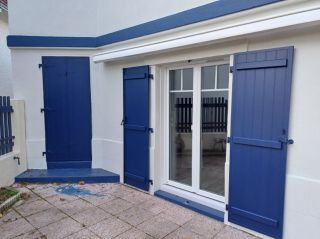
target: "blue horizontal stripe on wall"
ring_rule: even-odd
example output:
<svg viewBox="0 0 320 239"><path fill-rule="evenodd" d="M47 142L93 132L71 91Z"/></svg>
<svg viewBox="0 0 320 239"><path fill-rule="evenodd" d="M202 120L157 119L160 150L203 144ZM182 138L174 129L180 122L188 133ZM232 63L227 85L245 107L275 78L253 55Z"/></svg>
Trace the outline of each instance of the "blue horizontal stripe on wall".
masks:
<svg viewBox="0 0 320 239"><path fill-rule="evenodd" d="M7 37L7 45L10 47L80 47L93 48L133 39L140 37L162 32L168 30L192 24L220 17L239 12L251 9L273 3L279 2L285 0L221 0L198 7L165 17L118 31L97 37L55 37L31 36L11 35Z"/></svg>
<svg viewBox="0 0 320 239"><path fill-rule="evenodd" d="M8 47L64 47L89 48L93 48L97 47L96 40L98 39L95 37L61 37L39 36L25 36L13 35L9 35L7 38L7 43Z"/></svg>

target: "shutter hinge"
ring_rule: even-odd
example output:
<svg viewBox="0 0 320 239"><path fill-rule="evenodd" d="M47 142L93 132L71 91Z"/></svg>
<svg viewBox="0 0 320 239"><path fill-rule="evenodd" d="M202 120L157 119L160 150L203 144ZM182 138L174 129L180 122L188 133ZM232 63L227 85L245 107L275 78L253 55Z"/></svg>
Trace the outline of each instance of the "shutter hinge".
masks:
<svg viewBox="0 0 320 239"><path fill-rule="evenodd" d="M45 113L47 111L53 110L50 108L44 107L46 108L41 108L40 111L41 113Z"/></svg>
<svg viewBox="0 0 320 239"><path fill-rule="evenodd" d="M153 128L149 128L149 132L152 133L154 133L154 129Z"/></svg>
<svg viewBox="0 0 320 239"><path fill-rule="evenodd" d="M39 69L43 67L43 64L38 64L38 67Z"/></svg>
<svg viewBox="0 0 320 239"><path fill-rule="evenodd" d="M229 206L230 205L226 204L226 208L225 208L227 212L229 210Z"/></svg>
<svg viewBox="0 0 320 239"><path fill-rule="evenodd" d="M149 74L149 79L153 79L152 80L154 79L154 75L153 74Z"/></svg>
<svg viewBox="0 0 320 239"><path fill-rule="evenodd" d="M153 185L153 180L150 179L149 181L150 185Z"/></svg>
<svg viewBox="0 0 320 239"><path fill-rule="evenodd" d="M42 155L43 157L46 156L47 152L42 152Z"/></svg>
<svg viewBox="0 0 320 239"><path fill-rule="evenodd" d="M234 71L234 66L230 66L230 73L233 73Z"/></svg>

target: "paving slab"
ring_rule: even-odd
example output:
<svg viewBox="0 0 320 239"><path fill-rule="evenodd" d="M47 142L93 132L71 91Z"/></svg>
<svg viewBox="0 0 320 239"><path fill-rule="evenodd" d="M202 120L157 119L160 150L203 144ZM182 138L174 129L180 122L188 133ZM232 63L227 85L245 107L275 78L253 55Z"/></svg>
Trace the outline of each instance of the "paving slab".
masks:
<svg viewBox="0 0 320 239"><path fill-rule="evenodd" d="M113 200L99 206L101 208L107 212L113 215L116 215L130 208L135 204L132 203L127 201L120 198L117 198Z"/></svg>
<svg viewBox="0 0 320 239"><path fill-rule="evenodd" d="M26 202L31 202L41 199L38 195L34 193L30 190L28 191L30 192L26 192L24 196L23 194L23 200ZM20 189L19 190L20 192Z"/></svg>
<svg viewBox="0 0 320 239"><path fill-rule="evenodd" d="M16 188L31 195L30 197L20 201L0 219L0 239L12 238L39 239L58 239L62 238L73 239L92 239L111 238L124 239L129 238L138 239L142 238L191 239L205 238L222 239L257 239L256 237L231 227L226 226L222 223L172 203L120 184L102 183L104 184L86 184L82 185L76 184L34 184L24 185L15 184ZM79 191L81 194L74 193Z"/></svg>
<svg viewBox="0 0 320 239"><path fill-rule="evenodd" d="M81 199L79 199L72 201L72 202L61 205L58 206L59 209L70 216L88 209L93 209L94 207L93 205Z"/></svg>
<svg viewBox="0 0 320 239"><path fill-rule="evenodd" d="M46 239L46 235L45 237L41 232L36 229L33 230L19 236L14 238L15 239Z"/></svg>
<svg viewBox="0 0 320 239"><path fill-rule="evenodd" d="M83 229L83 226L79 223L72 219L68 217L57 222L51 224L45 227L39 229L40 232L48 238L46 239L60 239L73 234Z"/></svg>
<svg viewBox="0 0 320 239"><path fill-rule="evenodd" d="M53 208L48 209L32 215L25 218L36 228L40 228L46 226L50 224L61 220L62 219L67 217L67 215L63 213L58 209L53 207Z"/></svg>
<svg viewBox="0 0 320 239"><path fill-rule="evenodd" d="M32 187L28 188L33 192L41 197L45 198L56 194L56 190L55 192L57 186L52 184L47 184L43 185L41 184L37 184Z"/></svg>
<svg viewBox="0 0 320 239"><path fill-rule="evenodd" d="M149 199L153 197L152 196L146 193L145 193L138 191L134 191L136 192L132 192L127 194L122 197L123 199L133 203L138 203L136 204L144 202Z"/></svg>
<svg viewBox="0 0 320 239"><path fill-rule="evenodd" d="M214 238L215 239L258 239L258 237L256 237L247 233L236 229L229 226L227 226L217 234Z"/></svg>
<svg viewBox="0 0 320 239"><path fill-rule="evenodd" d="M133 228L129 230L116 237L116 239L152 239L154 238L149 235L148 235L140 230L136 229L137 228Z"/></svg>
<svg viewBox="0 0 320 239"><path fill-rule="evenodd" d="M192 219L195 215L197 215L196 213L192 211L179 206L173 205L173 204L168 208L166 209L162 212L161 213L164 217L181 226Z"/></svg>
<svg viewBox="0 0 320 239"><path fill-rule="evenodd" d="M145 221L150 219L155 216L155 214L151 212L137 206L136 206L121 212L118 216L118 218L134 226L135 226Z"/></svg>
<svg viewBox="0 0 320 239"><path fill-rule="evenodd" d="M158 214L169 208L173 205L171 205L167 202L161 199L160 199L153 197L146 201L142 202L139 206L155 214Z"/></svg>
<svg viewBox="0 0 320 239"><path fill-rule="evenodd" d="M23 218L21 218L12 222L6 223L0 226L0 231L1 239L7 239L16 237L24 234L33 230L34 230L34 227L28 222Z"/></svg>
<svg viewBox="0 0 320 239"><path fill-rule="evenodd" d="M100 237L99 237L89 230L88 229L84 229L80 231L65 238L66 239L100 239Z"/></svg>
<svg viewBox="0 0 320 239"><path fill-rule="evenodd" d="M182 226L184 227L184 228L189 230L204 237L205 238L211 238L215 236L224 226L224 224L218 221L212 219L205 216L199 215L195 215L192 219Z"/></svg>
<svg viewBox="0 0 320 239"><path fill-rule="evenodd" d="M82 187L91 191L91 192L98 193L102 193L106 191L110 191L112 188L117 186L119 184L115 183L101 183L97 184L89 184L79 185L80 188L82 188Z"/></svg>
<svg viewBox="0 0 320 239"><path fill-rule="evenodd" d="M91 231L102 238L106 239L113 238L125 232L131 228L131 227L129 224L122 221L114 217L111 217L90 227L89 228L90 232Z"/></svg>
<svg viewBox="0 0 320 239"><path fill-rule="evenodd" d="M31 202L27 201L24 203L15 207L15 210L19 212L22 216L26 216L25 217L48 209L52 207L53 206L44 200L40 199L36 200Z"/></svg>
<svg viewBox="0 0 320 239"><path fill-rule="evenodd" d="M88 226L94 225L95 224L101 221L110 217L112 215L99 208L95 207L80 212L73 215L72 216L73 220L74 219L83 225Z"/></svg>
<svg viewBox="0 0 320 239"><path fill-rule="evenodd" d="M65 195L63 194L58 193L60 194L57 194L47 197L46 200L47 201L51 204L57 207L61 206L61 205L69 203L74 201L80 198L76 196Z"/></svg>
<svg viewBox="0 0 320 239"><path fill-rule="evenodd" d="M81 196L82 199L94 205L94 206L98 206L102 204L106 203L116 198L112 195L107 193L104 194L98 195L91 195L85 196Z"/></svg>
<svg viewBox="0 0 320 239"><path fill-rule="evenodd" d="M162 238L166 236L179 228L179 225L176 224L166 218L162 215L159 215L137 226L140 230L155 238Z"/></svg>
<svg viewBox="0 0 320 239"><path fill-rule="evenodd" d="M203 239L203 237L202 236L195 233L187 229L181 227L167 236L166 235L165 239Z"/></svg>
<svg viewBox="0 0 320 239"><path fill-rule="evenodd" d="M4 213L2 218L0 218L0 227L3 224L15 221L19 219L20 218L22 217L15 211L16 210L11 209L10 210Z"/></svg>

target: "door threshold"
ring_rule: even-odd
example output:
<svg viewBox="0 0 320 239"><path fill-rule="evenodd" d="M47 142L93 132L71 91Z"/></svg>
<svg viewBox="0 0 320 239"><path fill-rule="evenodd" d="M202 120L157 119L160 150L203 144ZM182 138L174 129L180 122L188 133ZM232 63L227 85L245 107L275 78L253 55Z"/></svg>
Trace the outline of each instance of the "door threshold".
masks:
<svg viewBox="0 0 320 239"><path fill-rule="evenodd" d="M206 198L202 196L179 189L167 185L163 185L160 190L157 191L153 194L156 196L166 200L184 207L204 215L219 221L223 222L225 213L224 214L225 209L225 205L223 202L219 202L212 199Z"/></svg>

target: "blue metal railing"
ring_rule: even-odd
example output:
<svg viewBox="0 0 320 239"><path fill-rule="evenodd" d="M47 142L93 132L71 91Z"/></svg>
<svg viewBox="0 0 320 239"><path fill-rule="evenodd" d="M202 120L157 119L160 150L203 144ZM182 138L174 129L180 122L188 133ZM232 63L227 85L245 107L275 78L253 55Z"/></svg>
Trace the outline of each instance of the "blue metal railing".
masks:
<svg viewBox="0 0 320 239"><path fill-rule="evenodd" d="M13 151L13 142L14 136L12 136L12 130L11 113L13 112L13 108L10 104L10 97L6 96L0 96L0 156L9 153Z"/></svg>

